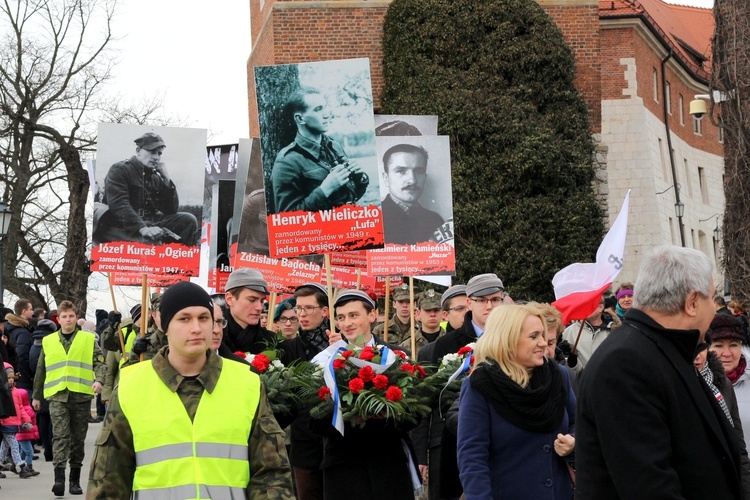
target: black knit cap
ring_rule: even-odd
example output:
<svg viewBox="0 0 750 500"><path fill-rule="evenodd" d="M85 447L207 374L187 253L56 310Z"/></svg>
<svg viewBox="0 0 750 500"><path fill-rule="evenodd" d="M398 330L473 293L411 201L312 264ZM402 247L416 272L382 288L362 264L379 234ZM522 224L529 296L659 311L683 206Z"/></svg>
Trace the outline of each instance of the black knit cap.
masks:
<svg viewBox="0 0 750 500"><path fill-rule="evenodd" d="M196 284L189 281L183 281L170 286L161 297L159 308L161 319L162 330L166 333L171 319L180 311L188 307L195 306L204 307L208 309L213 320L213 304L208 294L203 288Z"/></svg>

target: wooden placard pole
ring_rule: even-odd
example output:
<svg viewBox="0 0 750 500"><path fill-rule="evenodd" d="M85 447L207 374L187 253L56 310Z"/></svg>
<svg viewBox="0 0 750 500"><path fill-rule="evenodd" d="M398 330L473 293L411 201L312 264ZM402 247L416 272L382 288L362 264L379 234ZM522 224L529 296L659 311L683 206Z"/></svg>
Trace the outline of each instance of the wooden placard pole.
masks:
<svg viewBox="0 0 750 500"><path fill-rule="evenodd" d="M361 269L359 268L357 268L357 274L356 289L359 290L361 286Z"/></svg>
<svg viewBox="0 0 750 500"><path fill-rule="evenodd" d="M276 307L277 307L277 292L271 292L269 300L269 305L267 319L267 324L266 329L271 330L268 325L272 325Z"/></svg>
<svg viewBox="0 0 750 500"><path fill-rule="evenodd" d="M414 359L416 359L416 349L415 326L415 308L414 304L415 300L414 293L414 277L409 277L410 320L411 344L411 354Z"/></svg>
<svg viewBox="0 0 750 500"><path fill-rule="evenodd" d="M142 301L141 318L143 319L142 324L140 331L140 337L147 337L147 329L149 314L149 304L148 283L148 279L147 274L142 274ZM145 357L145 353L141 353L139 357L140 361L144 361Z"/></svg>
<svg viewBox="0 0 750 500"><path fill-rule="evenodd" d="M330 332L332 336L336 334L335 318L333 294L333 290L331 270L331 266L330 253L326 253L324 256L324 260L327 284L328 302L329 306L330 322Z"/></svg>
<svg viewBox="0 0 750 500"><path fill-rule="evenodd" d="M390 276L386 276L385 287L385 303L384 316L385 314L384 322L384 326L383 335L384 335L383 342L388 342L389 321L390 309Z"/></svg>
<svg viewBox="0 0 750 500"><path fill-rule="evenodd" d="M114 291L111 279L111 273L107 273L108 280L110 293L113 306L113 310L116 314L118 312L116 302ZM124 360L126 357L125 345L123 336L122 331L118 323L117 328L117 333L119 340L122 355ZM115 329L115 324L111 326Z"/></svg>

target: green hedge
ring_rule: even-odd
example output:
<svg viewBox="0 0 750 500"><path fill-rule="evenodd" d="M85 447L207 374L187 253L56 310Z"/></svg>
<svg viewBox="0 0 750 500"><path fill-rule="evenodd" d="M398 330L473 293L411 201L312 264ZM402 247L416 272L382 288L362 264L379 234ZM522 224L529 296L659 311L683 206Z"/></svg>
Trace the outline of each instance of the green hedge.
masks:
<svg viewBox="0 0 750 500"><path fill-rule="evenodd" d="M574 85L574 58L559 29L533 0L393 0L385 19L383 48L385 85L381 112L396 114L438 114L440 135L450 135L458 279L465 283L472 274L497 272L515 298L553 300L551 280L555 272L573 262L592 262L603 234L602 213L593 191L593 144L588 127L586 106Z"/></svg>

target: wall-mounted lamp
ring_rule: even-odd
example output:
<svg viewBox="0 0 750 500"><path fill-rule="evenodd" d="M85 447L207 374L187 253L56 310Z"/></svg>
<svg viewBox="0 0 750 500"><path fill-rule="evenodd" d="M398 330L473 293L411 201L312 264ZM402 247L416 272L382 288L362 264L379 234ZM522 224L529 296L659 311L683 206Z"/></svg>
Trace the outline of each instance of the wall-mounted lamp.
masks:
<svg viewBox="0 0 750 500"><path fill-rule="evenodd" d="M721 215L721 213L717 213L705 219L699 219L699 222L702 222L710 220L715 217L716 219L716 225L713 231L714 237L717 242L720 241L721 235L721 230L719 226L719 218Z"/></svg>

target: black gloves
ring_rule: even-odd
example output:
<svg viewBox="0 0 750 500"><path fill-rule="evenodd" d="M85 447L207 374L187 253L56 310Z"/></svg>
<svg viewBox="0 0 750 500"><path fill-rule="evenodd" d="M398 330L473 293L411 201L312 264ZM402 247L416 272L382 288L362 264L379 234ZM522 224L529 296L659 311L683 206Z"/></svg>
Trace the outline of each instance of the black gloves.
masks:
<svg viewBox="0 0 750 500"><path fill-rule="evenodd" d="M576 353L570 353L567 358L567 365L572 368L576 366L578 361L578 358Z"/></svg>
<svg viewBox="0 0 750 500"><path fill-rule="evenodd" d="M146 352L150 343L149 337L141 337L139 336L134 342L132 346L131 352L137 355L139 355Z"/></svg>
<svg viewBox="0 0 750 500"><path fill-rule="evenodd" d="M121 322L122 318L122 317L121 313L113 311L111 311L108 315L108 321L110 325L114 328L116 328L119 323Z"/></svg>

